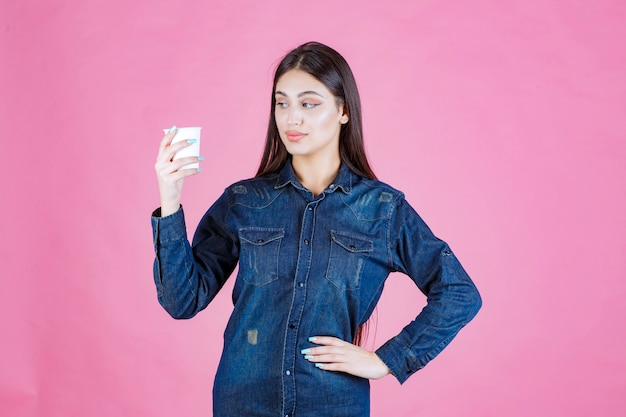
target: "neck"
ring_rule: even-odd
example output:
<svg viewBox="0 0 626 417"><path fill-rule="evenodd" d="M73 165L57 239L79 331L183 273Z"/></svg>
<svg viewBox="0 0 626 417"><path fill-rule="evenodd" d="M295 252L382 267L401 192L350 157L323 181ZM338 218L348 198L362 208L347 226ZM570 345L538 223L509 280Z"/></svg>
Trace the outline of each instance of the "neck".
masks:
<svg viewBox="0 0 626 417"><path fill-rule="evenodd" d="M331 183L339 172L341 161L338 154L336 158L324 158L312 159L300 157L294 155L292 159L292 165L295 173L299 181L316 196L322 193Z"/></svg>

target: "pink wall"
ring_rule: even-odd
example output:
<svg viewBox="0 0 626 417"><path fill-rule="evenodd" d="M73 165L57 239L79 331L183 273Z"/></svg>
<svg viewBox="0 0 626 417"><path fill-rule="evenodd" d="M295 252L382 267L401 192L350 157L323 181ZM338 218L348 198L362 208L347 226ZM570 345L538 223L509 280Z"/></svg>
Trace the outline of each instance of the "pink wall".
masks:
<svg viewBox="0 0 626 417"><path fill-rule="evenodd" d="M153 166L162 127L204 125L202 174L186 183L185 202L190 229L228 183L253 174L261 151L274 63L284 52L309 39L325 42L342 52L354 68L362 93L368 149L377 175L402 190L439 236L450 242L484 295L484 309L441 356L401 387L392 377L373 383L373 416L623 416L626 412L626 215L626 3L619 1L399 1L364 5L364 1L270 2L218 1L33 1L0 1L0 123L2 127L0 229L0 416L210 416L210 390L230 306L229 287L197 319L175 322L158 306L151 276L152 251L149 213L159 203ZM374 345L382 344L418 312L423 300L407 278L392 275L379 308Z"/></svg>

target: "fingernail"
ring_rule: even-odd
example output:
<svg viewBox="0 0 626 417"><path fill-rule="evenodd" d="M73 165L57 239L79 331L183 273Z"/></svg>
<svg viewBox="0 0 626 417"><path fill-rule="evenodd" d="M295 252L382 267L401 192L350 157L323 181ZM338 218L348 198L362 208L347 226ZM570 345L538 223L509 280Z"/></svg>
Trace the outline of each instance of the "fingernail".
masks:
<svg viewBox="0 0 626 417"><path fill-rule="evenodd" d="M305 349L301 350L301 354L305 354L305 355L309 353L310 353L310 349L306 348L308 349Z"/></svg>
<svg viewBox="0 0 626 417"><path fill-rule="evenodd" d="M315 363L315 366L318 368L322 368L323 366L323 364L321 363Z"/></svg>
<svg viewBox="0 0 626 417"><path fill-rule="evenodd" d="M189 144L193 144L197 142L197 139L188 139L187 142Z"/></svg>
<svg viewBox="0 0 626 417"><path fill-rule="evenodd" d="M205 158L201 156L200 157L199 155L198 160L201 161L205 160Z"/></svg>
<svg viewBox="0 0 626 417"><path fill-rule="evenodd" d="M309 336L308 341L312 342L316 340L316 337L310 337Z"/></svg>
<svg viewBox="0 0 626 417"><path fill-rule="evenodd" d="M171 133L177 130L177 128L174 124L169 130L168 133Z"/></svg>
<svg viewBox="0 0 626 417"><path fill-rule="evenodd" d="M197 171L198 173L202 171L201 168L197 168Z"/></svg>
<svg viewBox="0 0 626 417"><path fill-rule="evenodd" d="M307 355L303 358L307 360L313 359L313 356L311 355Z"/></svg>

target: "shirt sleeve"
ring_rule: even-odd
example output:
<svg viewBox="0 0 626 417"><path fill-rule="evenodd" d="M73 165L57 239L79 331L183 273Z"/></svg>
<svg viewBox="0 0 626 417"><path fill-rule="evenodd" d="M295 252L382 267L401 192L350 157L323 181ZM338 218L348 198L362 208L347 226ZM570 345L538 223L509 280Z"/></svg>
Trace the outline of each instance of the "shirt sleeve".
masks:
<svg viewBox="0 0 626 417"><path fill-rule="evenodd" d="M446 347L461 329L476 315L483 303L476 287L447 244L435 236L416 212L404 199L400 198L391 216L390 227L389 255L394 269L409 276L427 297L427 304L417 317L398 334L375 351L402 385L414 373L423 367Z"/></svg>
<svg viewBox="0 0 626 417"><path fill-rule="evenodd" d="M207 212L202 219L195 233L193 245L190 245L187 235L184 214L182 206L177 212L162 218L158 209L152 215L152 224L155 255L153 271L158 300L161 305L173 318L180 319L191 318L206 307L219 291L233 271L238 261L238 245L226 230L225 221L228 209L227 197L225 193Z"/></svg>

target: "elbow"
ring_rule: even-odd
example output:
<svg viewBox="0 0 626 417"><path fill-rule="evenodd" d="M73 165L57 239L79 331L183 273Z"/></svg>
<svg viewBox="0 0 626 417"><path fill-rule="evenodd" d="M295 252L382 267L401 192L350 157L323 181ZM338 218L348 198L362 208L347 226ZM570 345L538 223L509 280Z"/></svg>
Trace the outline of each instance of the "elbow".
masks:
<svg viewBox="0 0 626 417"><path fill-rule="evenodd" d="M468 322L474 318L482 307L482 298L479 292L473 284L467 294L467 311L468 315L467 320Z"/></svg>
<svg viewBox="0 0 626 417"><path fill-rule="evenodd" d="M189 314L185 312L180 312L166 309L167 313L174 319L179 320L184 320L192 318L195 314Z"/></svg>
<svg viewBox="0 0 626 417"><path fill-rule="evenodd" d="M170 303L163 297L159 297L159 303L162 307L173 319L180 320L189 319L195 316L196 312L195 310L188 308L184 308L179 305L175 303Z"/></svg>
<svg viewBox="0 0 626 417"><path fill-rule="evenodd" d="M192 318L196 314L191 314L183 311L179 311L165 308L166 312L174 319L179 320L184 320Z"/></svg>

